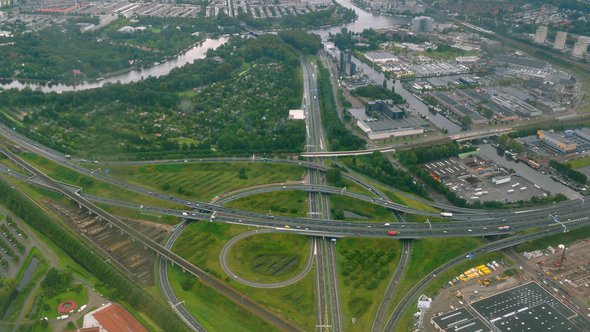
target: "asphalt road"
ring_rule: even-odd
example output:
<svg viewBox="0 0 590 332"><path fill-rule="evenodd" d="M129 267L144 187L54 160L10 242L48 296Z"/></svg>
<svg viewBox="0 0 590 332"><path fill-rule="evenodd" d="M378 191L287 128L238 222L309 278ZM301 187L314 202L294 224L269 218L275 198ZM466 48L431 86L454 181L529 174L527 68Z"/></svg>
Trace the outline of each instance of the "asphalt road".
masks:
<svg viewBox="0 0 590 332"><path fill-rule="evenodd" d="M553 227L550 229L546 229L523 235L517 235L499 240L494 242L490 242L476 249L469 253L465 253L445 263L437 268L421 280L406 294L398 304L387 321L384 331L393 331L395 326L402 314L422 293L426 287L436 276L457 265L467 260L466 254L478 255L483 253L497 251L514 246L527 241L558 234L563 230L558 227ZM582 221L573 223L569 227L573 229L586 226L587 222Z"/></svg>
<svg viewBox="0 0 590 332"><path fill-rule="evenodd" d="M254 288L281 288L292 284L304 278L311 269L313 265L314 257L314 242L312 239L310 246L310 250L308 259L304 268L300 273L289 279L284 281L273 283L263 283L250 281L239 276L229 267L227 260L227 256L234 244L245 238L259 234L276 233L276 230L264 229L254 230L249 232L241 233L227 242L222 249L220 256L220 264L223 270L229 277L238 282Z"/></svg>
<svg viewBox="0 0 590 332"><path fill-rule="evenodd" d="M12 160L47 183L60 192L66 197L103 219L112 224L158 254L160 256L172 262L180 267L185 271L200 279L200 281L215 289L224 296L252 312L273 325L281 329L291 331L297 331L298 329L290 323L234 289L230 287L223 282L205 272L176 254L110 214L79 195L69 190L65 187L54 181L50 178L3 147L0 146L0 151Z"/></svg>

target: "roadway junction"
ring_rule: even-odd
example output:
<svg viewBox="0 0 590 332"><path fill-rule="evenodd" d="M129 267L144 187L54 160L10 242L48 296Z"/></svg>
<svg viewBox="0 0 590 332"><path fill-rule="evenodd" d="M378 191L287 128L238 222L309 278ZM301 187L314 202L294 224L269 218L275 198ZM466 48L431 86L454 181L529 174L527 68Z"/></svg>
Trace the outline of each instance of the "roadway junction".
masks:
<svg viewBox="0 0 590 332"><path fill-rule="evenodd" d="M573 200L526 209L496 210L480 210L455 207L411 196L411 199L418 200L441 212L423 211L393 202L368 181L351 173L343 173L344 177L367 189L372 195L365 195L338 188L323 185L327 168L318 158L333 157L325 148L320 117L314 68L304 61L305 106L308 117L308 148L303 160L255 158L222 158L121 162L116 164L153 164L195 162L252 162L297 164L308 169L311 180L309 184L299 185L267 186L239 192L214 203L185 199L125 182L109 176L100 170L106 163L75 158L53 150L29 139L2 125L0 131L6 142L0 145L0 151L28 173L2 165L0 171L21 180L59 192L85 209L113 225L159 255L158 270L160 286L171 306L190 327L198 332L205 330L172 292L167 276L167 262L179 266L230 299L283 330L292 331L298 330L292 324L171 251L172 246L186 224L192 221L204 221L245 225L268 229L272 231L295 233L313 237L317 268L318 306L318 325L324 329L341 330L341 317L335 275L335 256L332 242L320 239L330 238L357 237L392 238L403 240L436 237L486 237L493 241L477 249L474 253L493 251L512 246L528 240L556 234L589 225L590 210L583 200ZM17 149L30 151L72 170L118 187L186 207L182 209L162 208L85 194L83 189L58 183L14 153ZM225 207L223 203L250 195L283 190L300 190L310 194L310 210L314 218L289 217L260 213ZM175 229L164 245L155 242L100 208L95 203L103 203L177 217L183 220ZM395 285L402 275L409 258L410 245L404 240L403 254L380 306L373 330L391 330L403 311L435 275L463 261L466 257L460 256L444 264L416 285L402 300L391 315L386 318L386 312L395 291ZM385 207L395 213L399 223L382 221L364 222L343 222L330 219L327 195L343 195ZM421 215L430 218L445 218L447 222L427 223L403 223L402 213ZM373 150L350 152L356 154L374 153ZM395 150L389 146L385 152ZM399 195L408 194L396 190Z"/></svg>

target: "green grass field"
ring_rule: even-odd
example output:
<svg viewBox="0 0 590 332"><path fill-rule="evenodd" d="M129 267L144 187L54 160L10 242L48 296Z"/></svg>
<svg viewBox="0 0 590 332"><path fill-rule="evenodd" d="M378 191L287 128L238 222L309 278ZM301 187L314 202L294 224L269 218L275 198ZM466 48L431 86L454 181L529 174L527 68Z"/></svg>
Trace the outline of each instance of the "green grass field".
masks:
<svg viewBox="0 0 590 332"><path fill-rule="evenodd" d="M536 240L526 242L516 246L515 248L518 252L531 251L539 249L544 249L550 246L556 247L560 244L566 244L590 237L590 226L587 226L570 231L566 233L562 233L548 237L541 238Z"/></svg>
<svg viewBox="0 0 590 332"><path fill-rule="evenodd" d="M363 217L364 218L344 218L340 220L369 221L396 221L394 214L386 208L381 206L356 199L351 197L335 195L329 195L330 208L332 212L340 213L341 212L347 211ZM332 217L336 219L336 216Z"/></svg>
<svg viewBox="0 0 590 332"><path fill-rule="evenodd" d="M572 168L576 169L588 166L590 166L590 156L586 156L588 157L584 157L572 160L567 163L571 164Z"/></svg>
<svg viewBox="0 0 590 332"><path fill-rule="evenodd" d="M304 217L307 215L308 209L307 198L308 200L308 193L301 191L286 190L282 191L265 193L244 197L227 203L225 206L233 208L247 210L256 212L280 215Z"/></svg>
<svg viewBox="0 0 590 332"><path fill-rule="evenodd" d="M34 165L46 174L54 179L71 185L83 187L83 191L86 193L113 199L120 199L124 201L147 205L174 208L182 208L182 206L164 201L160 200L156 198L144 195L120 188L110 184L82 174L63 166L57 164L43 157L31 153L27 153L20 156Z"/></svg>
<svg viewBox="0 0 590 332"><path fill-rule="evenodd" d="M50 309L46 311L42 309L43 313L43 317L47 317L51 319L57 318L60 315L57 310L58 305L63 301L72 300L76 302L79 308L88 302L88 290L80 285L77 290L76 287L69 288L70 290L60 293L55 296L50 298L46 298L44 303L48 304Z"/></svg>
<svg viewBox="0 0 590 332"><path fill-rule="evenodd" d="M248 280L265 283L270 283L287 280L298 274L304 267L309 258L309 252L310 240L306 237L300 235L280 233L268 233L248 237L234 244L234 245L228 253L228 263L233 271L240 276Z"/></svg>
<svg viewBox="0 0 590 332"><path fill-rule="evenodd" d="M309 318L314 316L314 283L312 271L303 279L292 285L276 289L259 289L246 286L232 280L224 274L219 263L219 255L224 244L233 237L252 228L243 226L205 222L190 223L174 245L173 250L186 259L214 275L226 281L233 287L275 312L281 315L303 329L310 331L314 330L315 320ZM238 326L246 326L248 322L239 323L250 318L251 314L242 314L235 308L228 312L229 307L215 307L217 317L231 317ZM191 309L199 318L202 313L198 311L200 306ZM205 294L203 299L207 299L209 292L200 288L201 294ZM309 251L306 245L302 250L302 255ZM250 330L257 331L265 326L261 326ZM176 284L184 281L176 279ZM219 328L220 331L233 330ZM211 313L213 308L206 310Z"/></svg>
<svg viewBox="0 0 590 332"><path fill-rule="evenodd" d="M186 273L182 273L178 267L168 268L169 277L173 289L177 297L184 301L186 306L204 327L208 331L279 331L276 328L255 316L245 309L222 296L214 290L191 278L193 284L186 290L180 285L187 282L186 279L190 278Z"/></svg>
<svg viewBox="0 0 590 332"><path fill-rule="evenodd" d="M130 166L115 166L107 167L110 175L132 183L156 190L160 190L186 197L202 200L208 200L231 191L248 187L272 183L282 183L288 181L300 181L306 169L296 165L289 165L266 163L204 163L188 163Z"/></svg>
<svg viewBox="0 0 590 332"><path fill-rule="evenodd" d="M338 279L344 326L344 331L370 331L373 319L392 274L396 267L401 253L401 245L399 241L384 239L347 238L338 240L336 244L338 268ZM355 318L355 324L352 323L352 318Z"/></svg>
<svg viewBox="0 0 590 332"><path fill-rule="evenodd" d="M413 241L411 256L408 266L404 275L398 284L395 296L389 311L390 314L397 304L406 293L420 280L437 267L449 260L461 254L478 247L484 242L476 238L430 238Z"/></svg>

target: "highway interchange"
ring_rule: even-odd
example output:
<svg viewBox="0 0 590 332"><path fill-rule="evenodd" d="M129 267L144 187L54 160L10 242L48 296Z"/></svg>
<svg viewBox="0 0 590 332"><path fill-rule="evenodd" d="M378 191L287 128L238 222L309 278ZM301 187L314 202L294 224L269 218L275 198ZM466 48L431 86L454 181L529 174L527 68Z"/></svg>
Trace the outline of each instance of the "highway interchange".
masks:
<svg viewBox="0 0 590 332"><path fill-rule="evenodd" d="M544 207L507 211L486 211L462 209L453 215L453 222L428 224L407 223L397 225L400 232L399 238L415 238L435 236L473 236L496 235L504 233L497 230L497 226L507 224L512 225L512 230L541 229L538 233L547 235L566 230L562 227L574 228L587 224L587 208L583 201L568 201ZM215 222L225 222L277 229L282 231L327 237L362 236L387 237L386 232L392 228L380 222L366 223L333 221L324 219L296 218L264 215L243 211L230 210L216 213ZM212 212L223 210L221 206L200 202L189 201L160 193L156 193L106 177L101 173L81 167L63 157L59 158L53 155L51 159L61 160L61 164L101 179L124 188L187 206L187 210L177 210L146 206L87 195L82 192L77 192L77 196L84 197L96 202L101 202L161 213L191 220L208 220ZM295 185L293 189L303 189L313 193L352 194L339 188L309 185L301 187ZM165 292L172 306L181 313L185 320L190 322L191 316L170 290ZM371 192L378 196L374 198L362 195L356 197L375 204L393 208L384 196L379 197L377 189L372 188ZM564 222L558 225L551 219L546 217L548 213L558 214ZM11 169L11 175L22 178L27 176ZM159 274L164 273L164 264L160 263ZM196 320L190 325L199 330ZM267 190L284 190L275 187ZM19 142L21 146L25 146L24 142ZM9 150L4 153L10 155Z"/></svg>
<svg viewBox="0 0 590 332"><path fill-rule="evenodd" d="M209 275L170 251L173 244L186 224L192 220L206 220L267 228L273 231L297 233L312 236L313 258L311 252L306 271L315 260L317 267L317 325L324 330L342 330L342 318L336 276L334 242L325 239L353 236L390 238L387 231L396 230L398 239L413 239L429 237L487 236L506 235L521 231L530 231L525 235L521 234L491 242L473 252L477 253L491 251L521 243L532 238L546 236L588 225L589 214L587 205L581 200L573 200L536 208L509 210L476 210L456 207L412 197L439 210L454 213L449 222L431 223L395 223L391 225L386 222L346 222L330 220L327 195L344 195L388 208L396 213L401 222L401 212L423 215L427 217L440 217L439 213L417 210L395 203L369 183L354 175L343 172L343 176L367 189L373 196L360 194L325 185L324 175L328 168L312 156L308 161L280 159L242 158L228 158L121 162L116 164L147 164L193 162L215 162L226 161L249 162L295 163L309 169L309 184L295 185L276 185L242 191L225 197L214 203L187 200L163 193L157 192L110 177L99 170L107 163L71 159L63 154L45 147L18 134L9 128L0 124L0 134L20 147L31 151L73 170L124 189L184 206L184 210L155 207L89 195L80 190L57 183L4 147L2 152L34 176L30 176L19 171L0 164L0 171L24 181L33 181L55 189L131 235L159 254L158 271L160 285L171 306L187 324L197 331L205 330L172 291L166 273L168 262L178 265L210 285L235 302L239 303L276 326L286 330L297 330L294 326ZM227 208L222 203L251 195L282 190L300 190L309 192L310 218L285 217ZM163 246L153 242L90 202L104 203L178 217L184 220L174 231ZM460 256L442 266L415 286L398 305L391 316L385 317L397 284L407 265L411 248L408 242L404 242L400 262L391 279L378 311L372 331L390 330L404 310L435 275L463 261L464 257ZM307 152L321 152L326 148L320 119L315 70L310 63L303 61L308 135ZM555 222L548 214L558 215L561 222ZM498 230L503 225L511 225L509 230Z"/></svg>

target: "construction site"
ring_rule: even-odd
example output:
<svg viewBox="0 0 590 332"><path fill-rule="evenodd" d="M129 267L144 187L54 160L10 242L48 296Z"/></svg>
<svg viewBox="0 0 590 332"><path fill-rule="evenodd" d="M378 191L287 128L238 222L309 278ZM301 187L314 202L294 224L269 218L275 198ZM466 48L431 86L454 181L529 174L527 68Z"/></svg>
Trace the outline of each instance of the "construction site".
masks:
<svg viewBox="0 0 590 332"><path fill-rule="evenodd" d="M547 249L524 253L525 256L545 278L544 283L553 286L560 286L554 288L564 289L567 295L576 296L580 298L590 298L590 240L582 240L566 246L562 245L549 246Z"/></svg>
<svg viewBox="0 0 590 332"><path fill-rule="evenodd" d="M129 275L134 277L138 281L144 284L150 285L154 284L154 261L156 257L155 253L151 250L146 248L140 243L136 241L127 234L96 216L88 213L86 209L81 209L71 206L67 206L51 201L47 204L55 211L75 230L84 238L106 256L108 260ZM169 230L169 226L138 220L133 220L121 219L148 237L157 242L162 241Z"/></svg>

